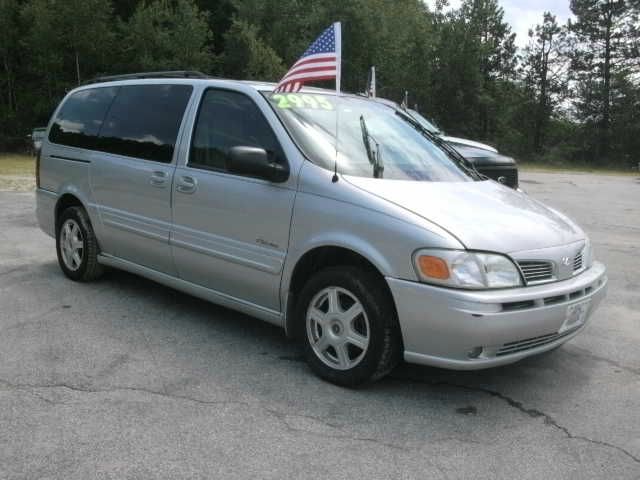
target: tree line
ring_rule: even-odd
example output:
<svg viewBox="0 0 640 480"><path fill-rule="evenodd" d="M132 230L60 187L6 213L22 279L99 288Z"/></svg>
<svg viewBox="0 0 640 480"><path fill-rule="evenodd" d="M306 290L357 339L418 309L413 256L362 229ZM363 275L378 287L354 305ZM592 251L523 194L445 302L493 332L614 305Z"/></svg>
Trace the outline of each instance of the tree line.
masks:
<svg viewBox="0 0 640 480"><path fill-rule="evenodd" d="M324 28L337 19L343 22L343 90L354 92L365 91L369 67L376 65L379 96L401 101L407 94L410 105L437 122L446 133L484 141L521 160L603 165L630 167L640 159L640 0L569 0L574 19L562 26L551 12L545 12L537 25L532 25L525 49L516 47L515 36L497 0L464 0L458 9L449 8L446 0L438 0L431 10L422 0L0 0L0 92L0 150L21 149L31 128L44 125L66 91L96 76L143 71L170 70L197 70L221 77L277 81Z"/></svg>

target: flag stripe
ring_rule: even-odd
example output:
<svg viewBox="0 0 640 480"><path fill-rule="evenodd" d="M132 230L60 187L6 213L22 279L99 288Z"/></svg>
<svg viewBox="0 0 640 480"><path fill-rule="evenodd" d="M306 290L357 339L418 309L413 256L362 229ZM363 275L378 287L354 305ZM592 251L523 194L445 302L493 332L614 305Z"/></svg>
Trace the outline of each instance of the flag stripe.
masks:
<svg viewBox="0 0 640 480"><path fill-rule="evenodd" d="M339 84L341 53L341 30L340 23L336 22L323 32L310 46L279 82L275 89L276 92L298 92L305 83L316 80L336 79L336 87L339 91Z"/></svg>
<svg viewBox="0 0 640 480"><path fill-rule="evenodd" d="M317 79L329 79L335 77L335 70L330 71L312 72L296 74L286 79L284 83L289 83L295 81L301 81L299 80L309 81Z"/></svg>
<svg viewBox="0 0 640 480"><path fill-rule="evenodd" d="M301 58L291 67L293 68L308 63L328 61L335 61L336 57L335 53L331 53L327 54L319 54Z"/></svg>
<svg viewBox="0 0 640 480"><path fill-rule="evenodd" d="M296 67L291 68L283 78L285 78L291 74L297 72L307 70L323 68L327 68L329 67L334 68L337 66L335 61L331 62L318 62L310 64L303 65Z"/></svg>
<svg viewBox="0 0 640 480"><path fill-rule="evenodd" d="M331 66L316 67L310 68L305 68L299 69L295 71L292 71L285 76L281 81L289 81L293 77L297 75L309 73L320 73L325 72L328 74L336 71L336 67L335 64Z"/></svg>

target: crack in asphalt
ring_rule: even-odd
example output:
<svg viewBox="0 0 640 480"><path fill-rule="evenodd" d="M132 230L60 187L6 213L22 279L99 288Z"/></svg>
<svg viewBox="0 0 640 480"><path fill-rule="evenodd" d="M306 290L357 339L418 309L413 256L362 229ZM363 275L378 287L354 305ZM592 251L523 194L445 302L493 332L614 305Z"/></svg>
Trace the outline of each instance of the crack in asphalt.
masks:
<svg viewBox="0 0 640 480"><path fill-rule="evenodd" d="M5 271L0 272L0 276L7 276L11 274L12 273L19 271L24 271L28 270L28 267L24 265L19 266Z"/></svg>
<svg viewBox="0 0 640 480"><path fill-rule="evenodd" d="M172 394L142 387L118 386L107 388L94 388L75 385L63 382L40 384L14 383L0 379L0 385L4 385L9 388L27 391L36 397L49 404L55 405L66 404L62 402L57 402L28 389L38 389L59 388L81 393L111 393L119 391L131 391L160 396L176 400L182 400L208 406L225 404L259 408L269 414L281 423L289 432L302 433L316 437L363 442L377 445L402 452L409 452L413 450L406 445L384 441L374 437L352 435L345 431L344 425L333 423L322 417L312 415L282 412L259 404L252 404L247 402L231 400L205 400L185 395ZM311 429L294 425L290 420L296 418L300 418L316 422L325 427L337 430L343 433L335 434L315 431ZM433 438L429 443L439 443L447 441L455 441L465 443L480 443L478 442L452 437ZM436 469L440 470L439 465L433 465Z"/></svg>
<svg viewBox="0 0 640 480"><path fill-rule="evenodd" d="M585 441L593 444L610 448L615 450L627 456L636 463L640 464L640 458L623 448L610 443L571 433L568 428L560 424L552 417L548 414L538 409L525 407L522 402L516 400L500 392L486 388L448 382L440 380L436 381L431 381L413 378L404 378L390 376L390 379L397 381L405 381L437 387L444 386L470 391L483 393L506 402L510 407L514 408L532 418L543 418L545 423L564 433L567 438Z"/></svg>
<svg viewBox="0 0 640 480"><path fill-rule="evenodd" d="M593 360L606 363L614 367L618 368L634 375L640 375L640 368L636 368L622 364L616 361L612 360L596 355L585 349L571 344L570 350L565 348L565 352L571 355L578 356L582 356L593 359Z"/></svg>
<svg viewBox="0 0 640 480"><path fill-rule="evenodd" d="M114 386L107 388L95 388L62 382L36 384L14 383L0 378L0 385L4 385L9 388L23 390L45 388L59 388L82 393L111 393L119 391L130 391L142 393L209 406L216 405L240 405L248 407L257 407L268 413L275 418L288 430L294 432L299 432L324 438L342 439L372 443L389 448L402 451L411 451L409 447L395 443L387 442L374 437L355 436L347 434L333 434L314 431L310 429L293 425L290 420L294 418L301 418L314 421L326 427L345 432L343 425L330 422L325 418L311 415L287 413L260 405L237 400L205 400L190 396L171 393L164 390L155 390L143 387L125 386ZM603 441L571 433L568 428L560 424L550 415L538 409L525 407L523 403L498 391L487 388L449 382L440 380L430 381L417 378L407 378L390 376L389 380L415 383L435 387L447 387L482 393L501 400L511 407L532 418L542 418L546 424L560 431L569 439L580 440L597 445L613 449L625 455L636 463L640 464L640 458L622 447ZM50 404L61 404L32 391L34 396Z"/></svg>
<svg viewBox="0 0 640 480"><path fill-rule="evenodd" d="M204 405L225 405L223 404L251 406L246 402L235 400L204 400L191 396L175 394L163 391L150 389L142 387L122 386L116 386L101 389L75 385L63 382L46 384L19 384L0 379L0 383L10 388L24 390L28 389L49 388L60 388L83 393L111 393L119 391L130 391L150 394L177 400L183 400ZM42 399L51 403L57 403L33 393L34 395Z"/></svg>
<svg viewBox="0 0 640 480"><path fill-rule="evenodd" d="M81 393L111 393L119 391L131 391L150 394L177 400L182 400L208 406L229 404L260 408L278 420L288 430L294 432L300 432L326 438L343 439L373 443L398 450L409 451L405 446L387 442L371 437L364 437L345 434L337 435L323 433L291 425L290 418L302 418L315 421L327 427L339 430L344 432L344 427L317 416L285 413L257 404L234 400L205 400L185 395L174 394L163 391L155 390L142 387L120 386L115 386L108 388L94 388L62 382L37 384L13 383L0 378L0 384L12 389L18 390L59 388ZM34 396L50 404L64 404L61 402L57 402L38 394L37 392L29 391Z"/></svg>
<svg viewBox="0 0 640 480"><path fill-rule="evenodd" d="M310 415L300 414L293 414L282 412L262 406L261 408L280 421L289 431L296 432L300 432L324 438L340 439L358 441L372 443L389 448L402 451L410 451L411 449L403 445L383 441L373 437L356 436L347 434L333 434L318 432L305 428L301 428L291 424L289 419L294 418L302 418L315 421L327 427L335 429L344 432L344 426L329 422L325 418Z"/></svg>

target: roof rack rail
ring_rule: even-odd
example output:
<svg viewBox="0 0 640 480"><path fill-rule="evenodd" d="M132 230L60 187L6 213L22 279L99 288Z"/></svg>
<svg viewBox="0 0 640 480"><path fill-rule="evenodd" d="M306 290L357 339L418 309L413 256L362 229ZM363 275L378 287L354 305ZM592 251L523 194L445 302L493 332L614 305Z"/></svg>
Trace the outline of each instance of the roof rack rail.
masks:
<svg viewBox="0 0 640 480"><path fill-rule="evenodd" d="M83 83L86 84L90 84L122 80L143 79L181 78L198 78L202 79L211 77L201 72L197 71L180 70L178 71L169 71L145 72L117 75L105 76L94 78Z"/></svg>

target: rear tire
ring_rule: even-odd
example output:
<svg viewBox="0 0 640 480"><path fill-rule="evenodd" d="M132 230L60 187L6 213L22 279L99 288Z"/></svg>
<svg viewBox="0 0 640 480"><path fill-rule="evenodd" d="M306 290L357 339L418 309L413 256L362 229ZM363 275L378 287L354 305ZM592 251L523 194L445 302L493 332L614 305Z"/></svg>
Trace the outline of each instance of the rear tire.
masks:
<svg viewBox="0 0 640 480"><path fill-rule="evenodd" d="M381 278L374 273L357 267L329 267L313 275L302 289L295 311L297 335L301 342L307 362L312 370L320 377L334 384L349 387L354 387L382 378L400 362L402 351L401 335L392 299Z"/></svg>
<svg viewBox="0 0 640 480"><path fill-rule="evenodd" d="M99 246L88 215L83 207L69 207L62 212L56 226L56 248L59 265L65 275L72 280L86 282L99 278L103 272L103 268L98 262L97 258L99 251Z"/></svg>

